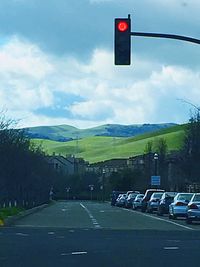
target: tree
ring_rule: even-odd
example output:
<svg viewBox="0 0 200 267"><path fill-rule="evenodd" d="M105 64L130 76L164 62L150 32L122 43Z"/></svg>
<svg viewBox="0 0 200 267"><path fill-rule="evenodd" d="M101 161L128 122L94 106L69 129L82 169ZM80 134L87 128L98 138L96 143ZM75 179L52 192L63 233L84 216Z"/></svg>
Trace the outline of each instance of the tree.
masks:
<svg viewBox="0 0 200 267"><path fill-rule="evenodd" d="M200 110L196 108L195 112L192 113L188 124L186 127L185 132L185 136L182 151L182 162L181 166L188 182L196 182L200 183L200 167L199 169L200 161Z"/></svg>
<svg viewBox="0 0 200 267"><path fill-rule="evenodd" d="M40 147L33 146L30 141L26 136L24 131L20 129L15 129L16 123L12 120L6 119L5 113L0 113L0 203L8 203L8 201L17 201L18 205L22 205L28 207L34 206L36 204L40 204L48 202L50 189L52 185L54 176L55 175L52 169L47 162L45 156Z"/></svg>

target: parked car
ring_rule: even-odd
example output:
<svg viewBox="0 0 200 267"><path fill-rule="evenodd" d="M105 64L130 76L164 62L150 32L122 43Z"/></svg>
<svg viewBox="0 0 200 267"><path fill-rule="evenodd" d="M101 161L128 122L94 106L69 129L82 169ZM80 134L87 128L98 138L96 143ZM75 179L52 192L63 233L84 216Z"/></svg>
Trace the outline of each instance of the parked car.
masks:
<svg viewBox="0 0 200 267"><path fill-rule="evenodd" d="M134 210L138 209L142 207L142 200L144 196L144 194L137 194L137 195L134 200L133 203L133 208Z"/></svg>
<svg viewBox="0 0 200 267"><path fill-rule="evenodd" d="M186 215L186 223L190 224L194 221L200 221L200 193L196 193L196 195L195 193L188 204L187 208L186 209L187 214Z"/></svg>
<svg viewBox="0 0 200 267"><path fill-rule="evenodd" d="M159 202L163 194L163 192L156 192L152 194L150 199L147 204L147 211L148 213L152 213L153 211L157 211L159 204Z"/></svg>
<svg viewBox="0 0 200 267"><path fill-rule="evenodd" d="M127 198L126 194L120 194L117 200L116 199L116 204L115 205L119 207L125 207L126 196Z"/></svg>
<svg viewBox="0 0 200 267"><path fill-rule="evenodd" d="M187 206L191 199L194 193L178 193L175 197L173 202L169 205L169 219L176 219L178 217L186 217L187 212L186 210Z"/></svg>
<svg viewBox="0 0 200 267"><path fill-rule="evenodd" d="M117 199L120 194L125 194L125 192L121 191L112 191L111 198L111 206L115 206L116 202Z"/></svg>
<svg viewBox="0 0 200 267"><path fill-rule="evenodd" d="M157 211L157 214L161 216L164 214L168 214L169 212L169 205L173 202L174 198L177 194L177 192L164 192L160 200Z"/></svg>
<svg viewBox="0 0 200 267"><path fill-rule="evenodd" d="M132 208L133 206L133 202L135 198L138 194L139 193L130 193L126 199L125 202L125 207L128 208Z"/></svg>
<svg viewBox="0 0 200 267"><path fill-rule="evenodd" d="M147 204L151 197L153 193L158 192L163 192L164 194L164 190L160 189L147 189L144 196L142 200L142 204L141 211L144 212L145 212L147 208Z"/></svg>

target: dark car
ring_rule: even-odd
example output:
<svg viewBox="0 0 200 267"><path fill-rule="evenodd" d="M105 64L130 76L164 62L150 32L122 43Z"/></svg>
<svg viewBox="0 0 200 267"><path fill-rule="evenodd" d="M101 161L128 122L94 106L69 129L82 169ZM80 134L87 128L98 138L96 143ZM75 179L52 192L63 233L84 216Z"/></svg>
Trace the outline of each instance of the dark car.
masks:
<svg viewBox="0 0 200 267"><path fill-rule="evenodd" d="M147 206L147 204L151 197L153 193L159 192L163 192L164 194L164 190L160 189L147 189L144 196L142 200L142 205L141 210L142 212L146 212Z"/></svg>
<svg viewBox="0 0 200 267"><path fill-rule="evenodd" d="M116 202L117 199L120 194L124 194L127 192L121 191L112 191L111 198L111 206L115 206Z"/></svg>
<svg viewBox="0 0 200 267"><path fill-rule="evenodd" d="M169 205L173 202L174 198L177 194L177 192L165 192L162 196L158 207L157 214L158 215L162 216L164 214L168 214L169 212Z"/></svg>
<svg viewBox="0 0 200 267"><path fill-rule="evenodd" d="M125 207L125 202L127 197L126 194L120 194L116 201L116 204L114 204L118 207Z"/></svg>
<svg viewBox="0 0 200 267"><path fill-rule="evenodd" d="M135 193L130 193L126 199L125 202L125 207L128 208L133 208L133 202L135 199L135 198L138 194L138 192L133 192Z"/></svg>

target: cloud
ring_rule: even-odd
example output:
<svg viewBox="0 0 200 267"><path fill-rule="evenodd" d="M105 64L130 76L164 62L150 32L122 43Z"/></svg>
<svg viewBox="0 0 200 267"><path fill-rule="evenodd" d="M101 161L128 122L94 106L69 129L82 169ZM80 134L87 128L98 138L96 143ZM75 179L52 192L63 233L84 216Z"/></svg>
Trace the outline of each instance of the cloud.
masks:
<svg viewBox="0 0 200 267"><path fill-rule="evenodd" d="M0 92L1 96L0 101L1 106L5 106L10 109L29 110L36 108L42 105L47 106L53 104L53 98L51 93L49 89L45 84L45 80L47 76L50 76L53 71L54 67L48 60L45 54L42 53L38 47L34 45L24 41L20 41L17 37L13 37L7 44L0 46L0 60L3 64L0 64Z"/></svg>
<svg viewBox="0 0 200 267"><path fill-rule="evenodd" d="M190 107L177 99L184 99L198 105L200 98L200 92L198 86L200 83L200 72L186 67L182 67L174 65L163 65L156 61L150 61L139 56L134 55L132 60L134 65L126 67L118 67L113 65L113 55L109 50L101 49L95 49L92 55L86 62L74 57L60 57L46 53L40 49L37 45L15 36L9 40L9 43L0 45L0 59L3 63L0 67L0 106L7 109L12 118L21 119L21 125L24 126L62 124L69 124L79 127L85 128L107 123L118 123L123 124L167 122L184 122L187 120Z"/></svg>

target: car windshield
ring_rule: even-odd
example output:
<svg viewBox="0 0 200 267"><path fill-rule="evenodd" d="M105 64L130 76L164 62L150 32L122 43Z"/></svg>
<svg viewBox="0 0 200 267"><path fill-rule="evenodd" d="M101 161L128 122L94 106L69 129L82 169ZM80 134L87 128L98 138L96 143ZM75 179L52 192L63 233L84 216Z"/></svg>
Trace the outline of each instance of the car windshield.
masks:
<svg viewBox="0 0 200 267"><path fill-rule="evenodd" d="M195 201L199 202L200 200L200 194L196 194L193 199L193 201Z"/></svg>
<svg viewBox="0 0 200 267"><path fill-rule="evenodd" d="M169 198L167 197L172 198L174 197L178 194L175 192L166 192L165 194L164 192L163 198Z"/></svg>
<svg viewBox="0 0 200 267"><path fill-rule="evenodd" d="M150 197L153 198L161 198L163 194L164 193L155 193Z"/></svg>
<svg viewBox="0 0 200 267"><path fill-rule="evenodd" d="M144 195L142 193L141 195L137 195L136 198L139 199L144 197Z"/></svg>
<svg viewBox="0 0 200 267"><path fill-rule="evenodd" d="M189 194L179 194L177 198L177 200L181 200L186 201L184 200L190 201L193 195L194 194L187 193Z"/></svg>
<svg viewBox="0 0 200 267"><path fill-rule="evenodd" d="M135 193L131 193L129 196L129 198L134 198L138 195Z"/></svg>

